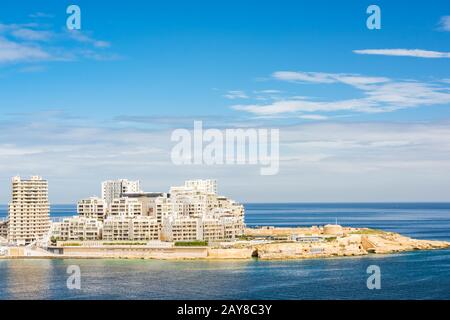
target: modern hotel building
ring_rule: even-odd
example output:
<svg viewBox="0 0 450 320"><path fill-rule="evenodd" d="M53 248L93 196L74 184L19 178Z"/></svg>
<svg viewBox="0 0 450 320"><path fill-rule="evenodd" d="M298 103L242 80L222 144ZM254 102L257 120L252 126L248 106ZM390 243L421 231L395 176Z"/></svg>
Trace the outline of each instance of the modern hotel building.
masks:
<svg viewBox="0 0 450 320"><path fill-rule="evenodd" d="M20 245L25 245L44 239L50 228L50 218L49 214L50 210L48 198L48 182L38 176L34 176L27 180L16 176L12 180L12 199L9 205L8 228L8 242Z"/></svg>

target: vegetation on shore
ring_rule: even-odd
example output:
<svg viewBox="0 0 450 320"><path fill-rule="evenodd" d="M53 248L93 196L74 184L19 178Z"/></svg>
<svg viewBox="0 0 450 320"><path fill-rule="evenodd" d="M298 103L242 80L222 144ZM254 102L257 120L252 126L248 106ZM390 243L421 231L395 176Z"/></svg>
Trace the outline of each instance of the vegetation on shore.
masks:
<svg viewBox="0 0 450 320"><path fill-rule="evenodd" d="M177 247L186 247L203 246L208 246L208 241L181 241L179 242L175 242L174 246L175 245Z"/></svg>
<svg viewBox="0 0 450 320"><path fill-rule="evenodd" d="M106 246L121 245L138 246L138 245L142 246L143 245L147 245L147 243L145 242L106 242L102 244Z"/></svg>
<svg viewBox="0 0 450 320"><path fill-rule="evenodd" d="M370 235L381 234L386 234L387 232L382 230L366 228L363 229L360 229L356 231L351 232L350 234Z"/></svg>

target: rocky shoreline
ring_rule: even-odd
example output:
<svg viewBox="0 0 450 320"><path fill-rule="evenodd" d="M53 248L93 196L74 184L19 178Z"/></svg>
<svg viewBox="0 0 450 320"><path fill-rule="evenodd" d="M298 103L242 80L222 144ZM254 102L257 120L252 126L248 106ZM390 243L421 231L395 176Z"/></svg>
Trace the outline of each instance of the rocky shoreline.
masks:
<svg viewBox="0 0 450 320"><path fill-rule="evenodd" d="M419 240L404 236L397 233L363 228L347 228L335 225L330 225L325 227L297 228L279 228L267 227L255 229L246 229L244 236L237 241L216 243L201 247L153 247L149 245L130 245L122 244L114 246L81 244L76 246L63 246L46 250L39 248L10 248L8 255L0 256L0 259L18 258L87 259L147 259L170 260L238 260L252 259L256 258L262 260L285 260L361 256L372 254L390 254L418 250L429 250L450 248L450 242L430 240Z"/></svg>
<svg viewBox="0 0 450 320"><path fill-rule="evenodd" d="M390 254L418 250L423 250L444 249L450 247L450 242L427 240L418 240L410 238L394 233L381 233L376 235L350 235L339 238L323 243L312 243L308 244L290 243L271 243L254 246L253 250L257 251L258 258L264 260L320 258L354 256L361 256L371 254Z"/></svg>

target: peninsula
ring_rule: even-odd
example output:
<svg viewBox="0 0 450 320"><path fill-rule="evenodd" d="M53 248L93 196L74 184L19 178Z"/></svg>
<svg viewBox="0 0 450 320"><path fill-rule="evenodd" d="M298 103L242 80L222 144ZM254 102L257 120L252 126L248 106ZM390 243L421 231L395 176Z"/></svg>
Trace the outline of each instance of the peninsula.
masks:
<svg viewBox="0 0 450 320"><path fill-rule="evenodd" d="M48 183L39 176L34 176L29 179L14 177L12 181L12 197L7 220L0 222L0 258L125 258L148 259L297 259L394 253L406 251L449 248L450 242L411 239L396 233L364 228L345 227L335 224L305 228L279 228L267 226L256 228L246 228L244 206L229 198L218 194L216 180L189 180L180 186L171 187L169 192L143 192L139 182L125 179L102 182L101 197L91 197L79 200L77 204L77 215L50 220L50 207L48 199Z"/></svg>
<svg viewBox="0 0 450 320"><path fill-rule="evenodd" d="M419 240L406 237L396 233L364 228L358 228L342 227L338 225L327 225L322 227L298 228L278 228L272 227L246 228L243 236L239 239L233 241L215 242L210 243L201 241L179 242L161 242L155 241L145 242L117 241L113 242L97 241L59 241L54 245L45 249L34 246L20 247L10 247L0 255L0 258L57 258L61 259L74 258L163 259L179 260L194 259L224 260L229 259L246 259L279 260L361 256L372 254L387 254L418 250L446 249L450 247L450 242L427 240Z"/></svg>

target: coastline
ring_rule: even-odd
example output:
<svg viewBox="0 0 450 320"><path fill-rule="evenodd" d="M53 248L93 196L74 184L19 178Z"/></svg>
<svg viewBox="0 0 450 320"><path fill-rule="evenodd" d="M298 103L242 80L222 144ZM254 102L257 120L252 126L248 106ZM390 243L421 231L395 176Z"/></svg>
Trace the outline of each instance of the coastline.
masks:
<svg viewBox="0 0 450 320"><path fill-rule="evenodd" d="M106 257L78 256L46 256L0 257L0 261L16 260L105 260L118 261L122 260L139 261L141 260L146 261L159 261L182 262L196 261L211 262L240 262L251 261L284 262L293 261L291 262L306 260L322 260L345 259L384 257L389 257L420 251L443 251L450 250L450 246L447 247L423 250L413 250L385 253L370 253L363 255L331 256L314 256L308 257L286 258L274 258L270 259L250 258L212 258L208 257L204 258L179 258L175 259L142 257Z"/></svg>
<svg viewBox="0 0 450 320"><path fill-rule="evenodd" d="M214 261L247 260L255 259L262 260L290 260L323 259L345 257L358 257L372 255L386 255L419 250L437 250L450 248L450 242L431 240L420 240L407 237L397 233L363 228L352 228L336 226L330 226L331 233L326 234L327 230L318 231L317 227L305 228L285 228L265 227L258 229L246 229L244 240L220 243L208 246L177 247L166 244L162 246L140 245L106 245L98 244L92 245L68 243L61 242L46 249L38 248L11 247L8 255L0 256L0 259L125 259L148 260L170 260L175 261L198 260Z"/></svg>

